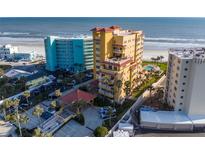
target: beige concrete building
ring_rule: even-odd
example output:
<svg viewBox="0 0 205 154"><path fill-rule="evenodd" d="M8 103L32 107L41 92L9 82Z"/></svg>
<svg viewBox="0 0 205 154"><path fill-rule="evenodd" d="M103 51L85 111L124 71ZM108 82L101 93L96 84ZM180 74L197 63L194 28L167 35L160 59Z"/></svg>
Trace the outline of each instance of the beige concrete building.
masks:
<svg viewBox="0 0 205 154"><path fill-rule="evenodd" d="M165 98L166 102L170 104L174 107L175 111L182 111L189 115L205 115L205 59L205 48L176 48L174 49L170 49L169 53L169 57L167 74L167 78L165 92Z"/></svg>
<svg viewBox="0 0 205 154"><path fill-rule="evenodd" d="M99 82L99 94L103 95L109 98L110 100L118 102L122 102L127 94L127 89L131 93L134 87L136 87L138 83L139 74L142 70L142 58L143 48L144 36L142 31L123 30L118 26L112 26L108 28L96 28L92 29L93 33L94 63L94 76ZM128 89L125 83L130 83Z"/></svg>

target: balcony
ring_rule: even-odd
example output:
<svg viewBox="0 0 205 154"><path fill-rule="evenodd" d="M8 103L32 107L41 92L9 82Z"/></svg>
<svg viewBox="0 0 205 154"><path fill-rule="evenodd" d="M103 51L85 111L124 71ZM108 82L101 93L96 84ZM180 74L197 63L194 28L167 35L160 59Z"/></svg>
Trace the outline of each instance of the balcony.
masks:
<svg viewBox="0 0 205 154"><path fill-rule="evenodd" d="M114 91L113 84L112 86L107 84L105 84L101 82L99 84L99 88L102 89L103 89L113 92Z"/></svg>
<svg viewBox="0 0 205 154"><path fill-rule="evenodd" d="M114 54L115 53L122 54L122 50L120 49L113 49Z"/></svg>
<svg viewBox="0 0 205 154"><path fill-rule="evenodd" d="M99 91L99 94L106 96L110 98L114 98L114 97L113 93L109 92L108 92L105 90L99 89L98 93Z"/></svg>
<svg viewBox="0 0 205 154"><path fill-rule="evenodd" d="M99 77L99 81L104 84L106 85L113 86L114 84L114 79L106 79L103 77Z"/></svg>

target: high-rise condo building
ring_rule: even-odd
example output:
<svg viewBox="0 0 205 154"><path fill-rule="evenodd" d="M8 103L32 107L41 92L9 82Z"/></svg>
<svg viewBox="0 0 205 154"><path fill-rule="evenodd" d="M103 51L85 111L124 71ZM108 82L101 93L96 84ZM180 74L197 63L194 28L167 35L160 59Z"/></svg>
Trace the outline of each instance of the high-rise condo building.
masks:
<svg viewBox="0 0 205 154"><path fill-rule="evenodd" d="M205 59L205 48L173 48L175 49L170 49L169 54L167 76L165 91L165 98L166 102L173 106L176 111L182 111L190 115L205 115Z"/></svg>
<svg viewBox="0 0 205 154"><path fill-rule="evenodd" d="M78 72L86 70L93 69L93 42L92 37L67 38L54 36L50 36L45 38L44 42L46 55L46 69L50 71L55 71L59 69L63 69L68 70L74 72Z"/></svg>
<svg viewBox="0 0 205 154"><path fill-rule="evenodd" d="M108 28L101 28L95 27L97 28L92 29L93 33L93 40L94 62L94 76L99 82L99 94L103 95L110 99L110 100L115 101L119 103L123 102L124 98L128 95L128 92L132 92L133 88L137 86L139 81L139 74L142 70L142 58L143 48L144 36L142 31L123 30L118 26L112 26Z"/></svg>

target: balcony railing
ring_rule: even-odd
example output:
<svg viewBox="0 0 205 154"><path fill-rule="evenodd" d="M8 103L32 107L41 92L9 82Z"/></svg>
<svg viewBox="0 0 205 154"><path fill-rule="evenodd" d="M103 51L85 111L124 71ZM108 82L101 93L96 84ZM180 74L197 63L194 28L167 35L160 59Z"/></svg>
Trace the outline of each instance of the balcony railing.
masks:
<svg viewBox="0 0 205 154"><path fill-rule="evenodd" d="M105 84L101 82L99 84L99 88L105 89L106 90L113 91L114 90L113 85L109 84L111 85L107 84Z"/></svg>
<svg viewBox="0 0 205 154"><path fill-rule="evenodd" d="M113 93L105 91L106 90L99 89L99 93L110 98L114 98L114 97Z"/></svg>

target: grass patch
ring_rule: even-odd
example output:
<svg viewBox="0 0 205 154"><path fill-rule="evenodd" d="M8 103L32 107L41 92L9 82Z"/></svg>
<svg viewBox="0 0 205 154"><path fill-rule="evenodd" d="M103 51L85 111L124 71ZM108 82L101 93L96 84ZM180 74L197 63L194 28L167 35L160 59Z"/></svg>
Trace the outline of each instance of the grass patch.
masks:
<svg viewBox="0 0 205 154"><path fill-rule="evenodd" d="M167 68L167 62L157 62L147 61L143 61L142 64L143 66L148 65L154 65L159 66L162 71L164 71L164 74L166 72Z"/></svg>

